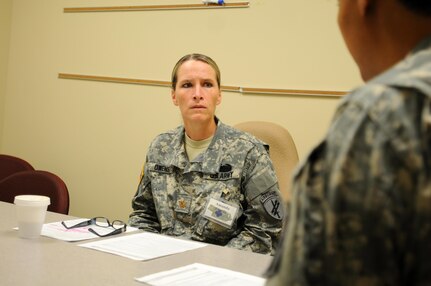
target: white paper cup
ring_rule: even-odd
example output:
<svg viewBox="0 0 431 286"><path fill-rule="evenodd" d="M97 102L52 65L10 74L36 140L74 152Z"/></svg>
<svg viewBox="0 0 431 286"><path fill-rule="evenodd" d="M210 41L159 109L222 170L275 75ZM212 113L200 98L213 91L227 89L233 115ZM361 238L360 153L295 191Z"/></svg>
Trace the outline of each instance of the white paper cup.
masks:
<svg viewBox="0 0 431 286"><path fill-rule="evenodd" d="M50 203L50 198L45 196L31 195L20 195L15 197L14 202L16 206L16 214L18 225L18 233L19 237L24 238L36 238L40 236L42 227L45 221L45 219L47 208Z"/></svg>

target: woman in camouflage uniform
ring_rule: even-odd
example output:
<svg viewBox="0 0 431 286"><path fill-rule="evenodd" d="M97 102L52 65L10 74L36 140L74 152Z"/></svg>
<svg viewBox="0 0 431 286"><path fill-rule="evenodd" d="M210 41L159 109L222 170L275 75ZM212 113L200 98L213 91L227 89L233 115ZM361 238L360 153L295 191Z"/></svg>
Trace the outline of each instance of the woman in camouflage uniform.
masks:
<svg viewBox="0 0 431 286"><path fill-rule="evenodd" d="M133 209L129 221L131 225L149 231L261 253L269 254L273 252L281 231L283 216L283 208L276 175L268 153L268 146L251 135L235 129L222 123L215 115L216 106L221 103L220 72L215 62L209 57L199 54L190 54L181 58L175 66L172 73L172 101L180 110L184 124L173 130L161 134L154 139L148 150L143 175L132 203Z"/></svg>

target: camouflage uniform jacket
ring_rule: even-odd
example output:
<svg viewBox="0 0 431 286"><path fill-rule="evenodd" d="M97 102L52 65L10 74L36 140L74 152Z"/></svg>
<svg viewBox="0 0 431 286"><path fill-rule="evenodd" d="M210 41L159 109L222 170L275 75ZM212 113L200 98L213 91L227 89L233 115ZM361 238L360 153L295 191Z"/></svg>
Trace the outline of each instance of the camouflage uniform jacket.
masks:
<svg viewBox="0 0 431 286"><path fill-rule="evenodd" d="M431 285L431 42L431 37L421 43L402 61L392 68L351 93L341 101L326 137L310 154L305 162L297 169L294 177L293 198L288 218L287 230L281 237L282 244L268 271L268 285Z"/></svg>
<svg viewBox="0 0 431 286"><path fill-rule="evenodd" d="M181 126L174 130L160 135L153 140L148 151L143 175L136 194L132 202L133 211L129 219L130 225L149 231L210 243L261 253L272 253L281 232L283 211L277 178L264 143L248 134L218 122L217 130L207 150L196 157L193 161L189 162L184 146L184 127Z"/></svg>

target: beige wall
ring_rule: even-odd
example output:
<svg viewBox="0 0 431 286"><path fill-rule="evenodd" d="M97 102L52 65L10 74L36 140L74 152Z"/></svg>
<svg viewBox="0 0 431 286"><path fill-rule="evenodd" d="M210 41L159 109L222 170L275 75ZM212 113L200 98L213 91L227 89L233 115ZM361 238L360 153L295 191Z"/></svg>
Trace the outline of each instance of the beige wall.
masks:
<svg viewBox="0 0 431 286"><path fill-rule="evenodd" d="M90 217L98 215L126 219L130 211L130 201L135 191L147 147L154 136L181 123L178 110L171 104L169 88L58 79L58 72L162 80L168 80L173 65L182 55L192 52L206 53L217 61L222 71L222 84L233 86L296 89L347 90L361 83L356 69L343 44L336 25L336 0L250 0L250 8L217 10L83 13L71 14L63 13L63 7L141 5L160 4L160 1L14 0L5 110L1 152L19 155L29 160L36 168L52 171L64 179L70 190L72 215ZM226 123L233 124L247 120L263 120L277 122L290 130L298 148L301 159L324 134L339 99L294 96L246 95L225 92L217 115ZM164 4L202 2L163 0Z"/></svg>
<svg viewBox="0 0 431 286"><path fill-rule="evenodd" d="M0 0L0 149L1 151L3 133L4 111L5 102L6 86L8 59L10 38L11 18L12 0Z"/></svg>

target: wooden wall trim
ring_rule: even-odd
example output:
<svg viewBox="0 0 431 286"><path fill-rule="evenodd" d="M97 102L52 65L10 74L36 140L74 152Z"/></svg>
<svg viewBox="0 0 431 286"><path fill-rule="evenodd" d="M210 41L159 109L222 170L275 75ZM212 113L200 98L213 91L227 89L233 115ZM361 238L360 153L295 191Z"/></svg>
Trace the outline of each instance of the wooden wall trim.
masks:
<svg viewBox="0 0 431 286"><path fill-rule="evenodd" d="M274 95L301 95L308 96L331 97L340 97L345 95L348 93L345 91L338 91L316 90L287 89L259 88L255 88L234 86L230 86L222 85L221 88L222 91L236 92L244 94L251 94ZM167 81L140 79L126 78L106 76L86 75L79 74L59 73L57 78L64 79L85 80L92 81L109 82L113 83L132 84L147 85L158 86L171 87L171 82Z"/></svg>
<svg viewBox="0 0 431 286"><path fill-rule="evenodd" d="M226 3L222 5L214 4L183 4L161 5L155 5L133 6L120 6L98 7L76 7L64 8L64 13L94 12L110 12L133 11L143 11L166 10L183 10L206 9L212 9L235 8L249 8L249 2L236 2L234 3Z"/></svg>

